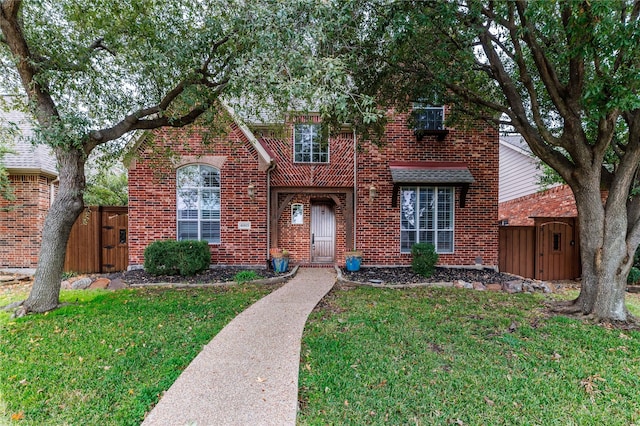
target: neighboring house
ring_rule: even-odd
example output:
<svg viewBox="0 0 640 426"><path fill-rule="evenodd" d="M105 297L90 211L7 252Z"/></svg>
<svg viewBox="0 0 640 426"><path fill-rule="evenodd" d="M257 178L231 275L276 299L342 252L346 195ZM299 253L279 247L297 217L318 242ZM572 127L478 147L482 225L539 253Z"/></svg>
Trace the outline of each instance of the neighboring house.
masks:
<svg viewBox="0 0 640 426"><path fill-rule="evenodd" d="M540 160L532 154L530 149L520 134L504 134L500 136L500 149L499 154L500 158L499 175L499 201L500 203L517 198L538 192L542 189L539 181L542 174L542 170L540 166Z"/></svg>
<svg viewBox="0 0 640 426"><path fill-rule="evenodd" d="M9 178L15 197L13 201L0 200L0 268L36 268L41 242L44 220L56 192L58 175L55 159L48 148L40 145L34 147L29 140L32 135L32 126L26 116L18 112L0 112L0 126L16 125L19 132L13 137L9 147L13 152L4 156L3 163L9 174Z"/></svg>
<svg viewBox="0 0 640 426"><path fill-rule="evenodd" d="M535 218L577 218L577 210L573 193L571 189L568 185L564 184L552 188L500 203L499 220L506 225L513 226L533 226Z"/></svg>
<svg viewBox="0 0 640 426"><path fill-rule="evenodd" d="M529 148L520 135L502 135L500 142L500 201L499 205L500 245L499 269L503 272L507 272L526 277L544 280L576 279L580 274L579 251L579 234L577 226L577 212L572 191L568 185L557 185L545 190L539 183L541 173L540 160L533 156Z"/></svg>
<svg viewBox="0 0 640 426"><path fill-rule="evenodd" d="M362 249L364 265L409 265L411 245L417 242L431 242L437 247L441 265L498 265L498 132L484 124L462 130L443 128L445 108L429 107L420 109L417 131L407 126L407 114L392 114L381 146L359 139L351 128L335 129L328 135L317 116L297 117L279 128L262 124L247 126L231 112L227 134L203 144L200 129L165 129L146 134L136 145L137 156L129 166L129 263L131 269L143 265L145 248L153 241L164 239L197 239L209 241L213 263L223 265L266 266L270 249L276 247L288 250L292 264L317 266L343 264L347 250ZM157 155L171 145L176 155L169 158Z"/></svg>

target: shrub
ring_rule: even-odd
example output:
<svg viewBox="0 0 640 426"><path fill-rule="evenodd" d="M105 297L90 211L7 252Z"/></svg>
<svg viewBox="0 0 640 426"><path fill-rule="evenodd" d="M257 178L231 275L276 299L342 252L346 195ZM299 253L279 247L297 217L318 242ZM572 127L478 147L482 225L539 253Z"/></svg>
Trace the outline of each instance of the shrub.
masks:
<svg viewBox="0 0 640 426"><path fill-rule="evenodd" d="M628 275L627 280L627 284L632 284L637 283L640 279L640 269L634 266L635 267L632 267Z"/></svg>
<svg viewBox="0 0 640 426"><path fill-rule="evenodd" d="M260 276L256 271L252 270L245 270L239 272L235 274L234 279L234 281L240 284L247 282L256 280L260 278Z"/></svg>
<svg viewBox="0 0 640 426"><path fill-rule="evenodd" d="M182 241L166 240L152 242L144 251L144 269L149 273L155 275L173 275L190 276L209 268L210 262L210 250L206 241L198 241L188 240Z"/></svg>
<svg viewBox="0 0 640 426"><path fill-rule="evenodd" d="M414 272L424 277L430 277L433 273L439 257L435 250L434 245L429 243L417 243L412 246L411 252L413 257L412 264L412 268Z"/></svg>

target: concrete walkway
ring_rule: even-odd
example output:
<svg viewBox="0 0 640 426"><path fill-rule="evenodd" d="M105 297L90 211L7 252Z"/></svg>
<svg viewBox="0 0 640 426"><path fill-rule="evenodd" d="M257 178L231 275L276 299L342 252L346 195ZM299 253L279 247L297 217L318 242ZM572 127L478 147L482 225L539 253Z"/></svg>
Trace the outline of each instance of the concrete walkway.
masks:
<svg viewBox="0 0 640 426"><path fill-rule="evenodd" d="M229 323L203 350L184 371L146 418L142 425L185 425L194 426L217 425L295 425L297 409L298 385L298 372L300 357L300 343L304 326L308 315L325 294L333 287L336 277L333 269L315 268L300 268L295 277L282 287L255 303Z"/></svg>

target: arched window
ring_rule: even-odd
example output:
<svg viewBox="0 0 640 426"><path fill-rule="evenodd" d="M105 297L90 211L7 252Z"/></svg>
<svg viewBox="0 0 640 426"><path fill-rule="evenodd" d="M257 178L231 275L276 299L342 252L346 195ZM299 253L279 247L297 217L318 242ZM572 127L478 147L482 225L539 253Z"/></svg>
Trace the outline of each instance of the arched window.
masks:
<svg viewBox="0 0 640 426"><path fill-rule="evenodd" d="M218 170L212 167L204 165L187 165L177 170L177 240L202 240L212 243L220 243L220 174Z"/></svg>

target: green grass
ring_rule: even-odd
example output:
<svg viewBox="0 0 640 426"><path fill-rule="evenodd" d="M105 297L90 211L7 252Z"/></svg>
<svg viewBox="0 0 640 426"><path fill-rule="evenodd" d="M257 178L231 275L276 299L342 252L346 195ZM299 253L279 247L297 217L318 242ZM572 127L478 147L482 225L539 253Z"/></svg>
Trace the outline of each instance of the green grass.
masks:
<svg viewBox="0 0 640 426"><path fill-rule="evenodd" d="M148 411L207 342L237 314L270 291L267 287L245 285L222 288L178 289L141 289L112 292L102 291L62 291L61 300L70 304L47 314L11 320L6 315L0 316L0 424L43 425L138 425ZM24 296L14 294L0 298L0 306Z"/></svg>
<svg viewBox="0 0 640 426"><path fill-rule="evenodd" d="M382 290L376 288L334 292L322 309L315 311L305 330L300 377L302 409L298 417L298 424L358 424L573 425L627 425L640 423L640 333L587 324L563 317L545 317L541 308L541 296L521 295L446 289Z"/></svg>

